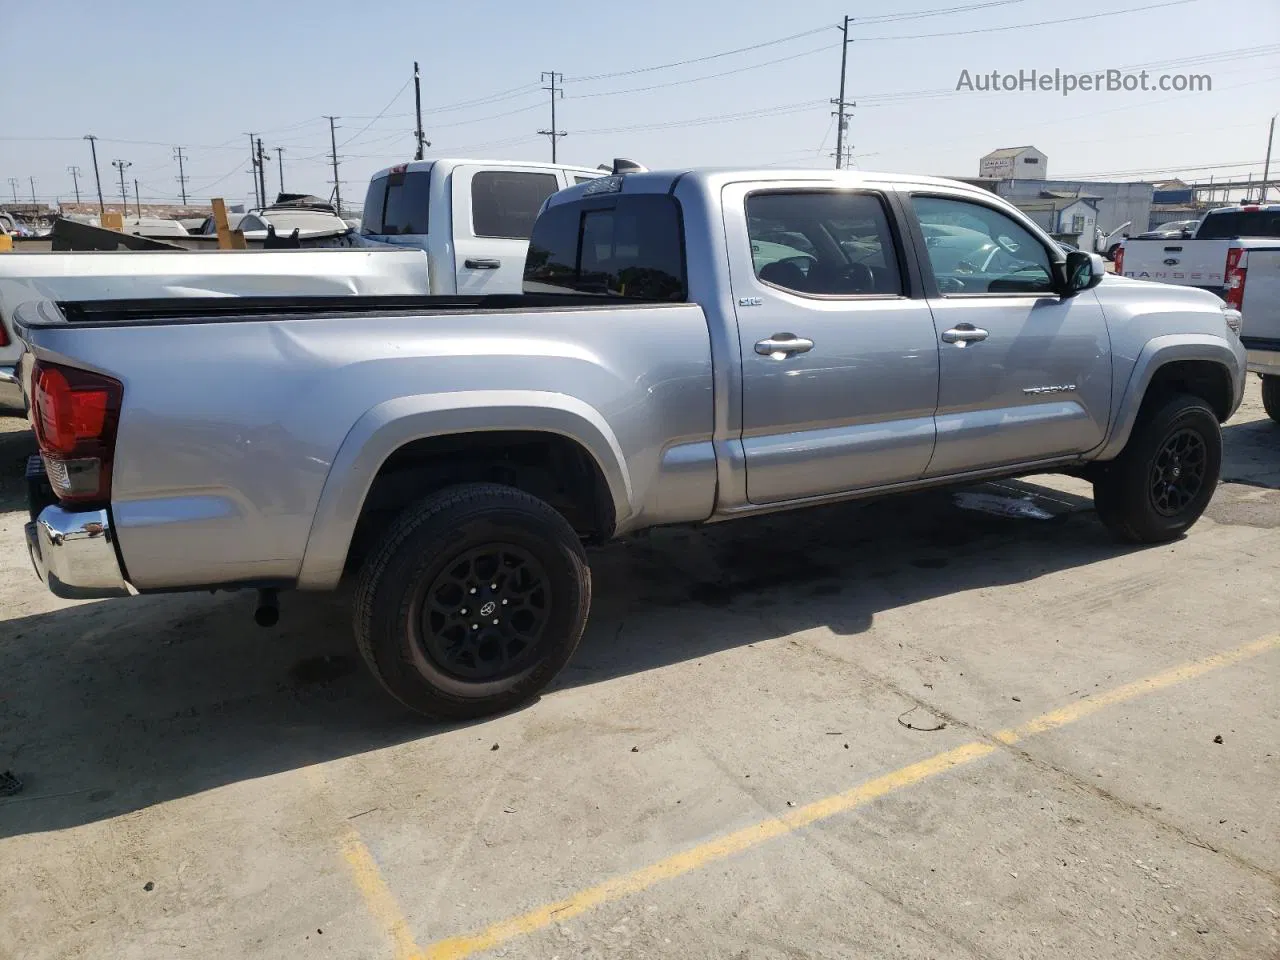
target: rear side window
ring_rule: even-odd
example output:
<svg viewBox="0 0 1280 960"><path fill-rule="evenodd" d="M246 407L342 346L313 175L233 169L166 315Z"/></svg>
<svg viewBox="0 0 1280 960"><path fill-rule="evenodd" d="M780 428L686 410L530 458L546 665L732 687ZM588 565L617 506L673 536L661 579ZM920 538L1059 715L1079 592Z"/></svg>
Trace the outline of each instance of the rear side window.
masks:
<svg viewBox="0 0 1280 960"><path fill-rule="evenodd" d="M383 233L382 225L383 221L384 205L387 187L387 177L374 178L370 183L366 196L362 215L361 234L379 234Z"/></svg>
<svg viewBox="0 0 1280 960"><path fill-rule="evenodd" d="M428 233L430 170L393 172L388 176L383 219L383 228L380 232L388 235L401 234L424 235Z"/></svg>
<svg viewBox="0 0 1280 960"><path fill-rule="evenodd" d="M899 295L903 291L894 240L879 196L845 191L824 190L816 191L753 194L746 199L746 211L756 277L766 283L799 293L824 296Z"/></svg>
<svg viewBox="0 0 1280 960"><path fill-rule="evenodd" d="M526 293L580 293L677 303L687 298L680 212L678 202L667 194L624 197L603 201L596 199L552 206L537 220L526 261L523 287Z"/></svg>
<svg viewBox="0 0 1280 960"><path fill-rule="evenodd" d="M1280 236L1280 209L1249 211L1229 211L1207 215L1197 234L1197 239L1263 238Z"/></svg>
<svg viewBox="0 0 1280 960"><path fill-rule="evenodd" d="M482 171L473 175L471 188L473 230L476 237L529 240L539 210L546 198L560 189L559 178L554 174L532 173L505 171Z"/></svg>

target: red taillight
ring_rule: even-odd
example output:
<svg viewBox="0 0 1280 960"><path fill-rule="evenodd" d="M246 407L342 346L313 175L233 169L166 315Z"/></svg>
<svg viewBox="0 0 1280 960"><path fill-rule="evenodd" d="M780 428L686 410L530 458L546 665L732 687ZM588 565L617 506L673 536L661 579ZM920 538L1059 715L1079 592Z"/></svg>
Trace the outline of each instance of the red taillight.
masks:
<svg viewBox="0 0 1280 960"><path fill-rule="evenodd" d="M50 484L59 499L76 502L109 500L112 459L123 389L119 382L109 377L69 367L37 361L32 370L32 421Z"/></svg>
<svg viewBox="0 0 1280 960"><path fill-rule="evenodd" d="M1124 247L1122 246L1116 250L1114 261L1114 273L1118 275L1123 275Z"/></svg>
<svg viewBox="0 0 1280 960"><path fill-rule="evenodd" d="M0 320L0 347L9 346L11 342L7 331L2 320Z"/></svg>
<svg viewBox="0 0 1280 960"><path fill-rule="evenodd" d="M1242 310L1247 268L1247 257L1243 248L1232 247L1228 250L1224 275L1225 291L1224 298L1228 306L1237 310Z"/></svg>

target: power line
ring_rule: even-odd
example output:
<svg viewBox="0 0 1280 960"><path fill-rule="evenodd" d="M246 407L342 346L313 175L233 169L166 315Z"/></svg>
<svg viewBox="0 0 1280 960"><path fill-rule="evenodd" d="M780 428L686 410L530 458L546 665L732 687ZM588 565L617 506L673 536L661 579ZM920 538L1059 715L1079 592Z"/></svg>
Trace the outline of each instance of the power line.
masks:
<svg viewBox="0 0 1280 960"><path fill-rule="evenodd" d="M379 119L389 110L410 85L413 81L412 77L406 81L384 108L357 133L343 142L342 146L346 146L365 132ZM328 118L331 120L331 130L332 128L332 118Z"/></svg>
<svg viewBox="0 0 1280 960"><path fill-rule="evenodd" d="M1197 2L1199 0L1165 0L1165 2L1060 19L1039 21L1029 23L964 30L955 30L935 33L908 35L895 35L868 37L859 37L858 42L870 42L900 40L911 40L972 35L999 32L1086 21L1128 14Z"/></svg>
<svg viewBox="0 0 1280 960"><path fill-rule="evenodd" d="M826 25L784 37L726 51L704 56L622 71L569 78L568 83L579 83L628 76L705 62L788 42L827 31L831 28Z"/></svg>
<svg viewBox="0 0 1280 960"><path fill-rule="evenodd" d="M641 87L572 95L567 99L586 99L644 92L689 84L751 71L776 64L811 56L833 49L840 44L837 42L810 49L799 53L721 72Z"/></svg>
<svg viewBox="0 0 1280 960"><path fill-rule="evenodd" d="M981 2L973 4L896 14L873 15L856 18L860 24L874 24L904 21L946 15L954 13L969 13L979 10L1025 2L1027 0L988 0L988 2Z"/></svg>

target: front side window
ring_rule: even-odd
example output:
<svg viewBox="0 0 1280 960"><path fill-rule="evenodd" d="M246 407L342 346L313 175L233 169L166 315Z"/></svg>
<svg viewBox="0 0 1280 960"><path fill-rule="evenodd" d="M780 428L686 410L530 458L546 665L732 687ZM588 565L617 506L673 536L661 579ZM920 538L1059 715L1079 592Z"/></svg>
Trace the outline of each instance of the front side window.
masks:
<svg viewBox="0 0 1280 960"><path fill-rule="evenodd" d="M402 170L390 174L387 179L382 233L390 235L428 235L429 194L431 170L410 171Z"/></svg>
<svg viewBox="0 0 1280 960"><path fill-rule="evenodd" d="M797 293L822 296L901 295L902 285L895 246L882 202L877 195L827 190L823 191L750 194L745 203L755 276L765 283Z"/></svg>
<svg viewBox="0 0 1280 960"><path fill-rule="evenodd" d="M944 295L1002 293L1044 293L1053 291L1052 271L1047 250L1033 234L1006 214L982 204L961 200L913 195L912 203L925 237L926 249L940 292Z"/></svg>
<svg viewBox="0 0 1280 960"><path fill-rule="evenodd" d="M525 293L579 293L667 302L686 300L686 291L679 203L666 194L619 197L603 205L593 199L551 206L537 219L525 264L524 287Z"/></svg>
<svg viewBox="0 0 1280 960"><path fill-rule="evenodd" d="M555 174L531 173L507 171L481 171L473 176L471 184L472 216L474 236L525 240L529 239L537 215L546 198L560 189L559 180Z"/></svg>

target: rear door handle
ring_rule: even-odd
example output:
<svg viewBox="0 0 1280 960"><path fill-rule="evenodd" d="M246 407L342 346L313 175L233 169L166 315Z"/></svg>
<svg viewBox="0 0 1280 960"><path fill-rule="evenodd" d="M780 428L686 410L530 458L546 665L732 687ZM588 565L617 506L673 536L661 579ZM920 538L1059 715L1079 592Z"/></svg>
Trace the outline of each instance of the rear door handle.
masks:
<svg viewBox="0 0 1280 960"><path fill-rule="evenodd" d="M814 346L814 340L798 337L793 334L784 332L775 334L769 338L756 342L754 346L755 352L763 356L769 356L775 359L784 359L789 356L810 351Z"/></svg>
<svg viewBox="0 0 1280 960"><path fill-rule="evenodd" d="M963 348L967 343L981 341L987 339L990 332L968 323L961 323L943 332L941 338L944 342L954 344Z"/></svg>
<svg viewBox="0 0 1280 960"><path fill-rule="evenodd" d="M469 269L486 270L495 270L500 268L502 262L498 259L481 259L469 258L464 261L464 266Z"/></svg>

